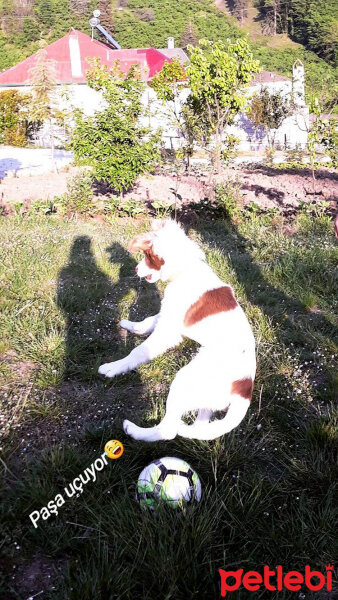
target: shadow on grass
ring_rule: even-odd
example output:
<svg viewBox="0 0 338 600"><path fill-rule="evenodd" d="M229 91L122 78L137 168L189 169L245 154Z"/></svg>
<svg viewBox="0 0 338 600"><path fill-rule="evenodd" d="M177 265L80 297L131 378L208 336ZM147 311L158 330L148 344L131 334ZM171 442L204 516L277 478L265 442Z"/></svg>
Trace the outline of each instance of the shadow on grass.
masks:
<svg viewBox="0 0 338 600"><path fill-rule="evenodd" d="M330 425L308 410L290 394L290 380L282 373L274 373L264 366L258 376L258 385L264 383L262 412L257 414L258 386L252 408L242 425L225 437L210 443L178 439L153 445L129 441L123 458L103 471L95 484L89 484L81 497L70 502L35 531L28 520L28 514L34 508L42 506L96 458L101 438L82 439L81 450L68 446L47 449L41 460L29 465L19 488L11 490L8 524L20 534L17 522L21 514L23 550L29 557L39 552L68 563L64 573L55 578L56 590L51 590L47 600L113 600L117 598L153 600L159 598L182 600L219 597L218 568L262 570L264 564L303 571L305 563L323 571L323 563L333 561L335 515L333 489L335 475L333 466L334 433ZM67 352L66 377L81 384L89 378L92 388L98 385L93 399L98 398L106 385L96 378L96 362L121 358L135 343L118 330L117 324L124 299L132 292L127 304L130 318L137 320L153 313L158 300L152 286L139 286L134 274L134 261L118 243L108 249L111 260L122 266L114 283L101 271L94 258L89 237L82 237L75 240L67 265L60 274L58 302L67 316ZM250 243L235 227L227 223L213 222L194 226L209 249L215 248L229 260L238 281L252 305L259 308L275 325L277 340L287 346L294 338L295 352L316 347L318 335L333 339L332 324L322 315L314 315L312 323L298 298L292 298L266 280L263 270L251 254ZM190 462L200 475L203 487L202 502L191 510L153 513L141 512L134 501L135 482L142 468L151 460L162 455L180 456ZM132 372L108 384L109 399L122 393L135 396L142 387L138 374ZM244 600L250 597L241 590L231 596L235 600ZM294 319L279 325L286 310ZM280 592L278 599L289 600L288 592ZM41 587L31 588L25 594L39 593ZM273 598L261 591L259 598Z"/></svg>
<svg viewBox="0 0 338 600"><path fill-rule="evenodd" d="M75 239L70 252L68 263L59 274L57 303L64 313L66 318L65 334L66 338L66 346L64 370L64 381L61 387L63 397L69 397L73 414L79 413L80 424L92 427L109 419L126 409L126 413L120 416L130 416L132 408L136 407L144 389L139 375L136 371L126 376L109 380L98 375L99 364L119 359L127 355L137 343L137 339L120 328L118 324L123 309L128 310L128 319L139 320L149 315L149 311L158 301L155 289L151 290L144 283L139 281L135 274L136 262L120 244L115 242L106 249L111 263L115 264L118 275L111 278L104 273L97 264L92 249L92 243L89 237L82 236ZM143 309L147 312L139 316Z"/></svg>
<svg viewBox="0 0 338 600"><path fill-rule="evenodd" d="M211 248L216 248L229 261L238 282L244 289L246 297L252 305L258 307L271 320L274 325L278 340L287 346L291 354L298 352L305 361L309 353L317 349L319 343L336 345L338 340L338 331L336 326L320 311L307 310L299 298L287 295L283 290L269 283L266 278L261 268L254 259L250 251L251 242L242 235L234 224L226 221L215 221L212 227L202 224L193 227L200 235L203 242ZM298 259L295 267L301 276L310 268L305 262ZM308 282L304 277L304 293ZM308 271L308 278L312 273Z"/></svg>

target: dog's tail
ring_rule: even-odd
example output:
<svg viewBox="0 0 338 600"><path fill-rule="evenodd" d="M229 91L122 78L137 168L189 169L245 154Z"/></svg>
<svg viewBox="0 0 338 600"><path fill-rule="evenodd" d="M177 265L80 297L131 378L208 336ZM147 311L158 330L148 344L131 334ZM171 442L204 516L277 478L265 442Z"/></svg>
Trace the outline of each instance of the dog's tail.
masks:
<svg viewBox="0 0 338 600"><path fill-rule="evenodd" d="M245 394L239 389L235 391L231 394L231 398L228 410L224 418L210 422L198 422L188 425L182 422L178 429L178 435L189 438L204 440L210 440L215 439L229 432L238 426L245 416L250 404L252 389L252 379L251 382L251 387L248 386Z"/></svg>

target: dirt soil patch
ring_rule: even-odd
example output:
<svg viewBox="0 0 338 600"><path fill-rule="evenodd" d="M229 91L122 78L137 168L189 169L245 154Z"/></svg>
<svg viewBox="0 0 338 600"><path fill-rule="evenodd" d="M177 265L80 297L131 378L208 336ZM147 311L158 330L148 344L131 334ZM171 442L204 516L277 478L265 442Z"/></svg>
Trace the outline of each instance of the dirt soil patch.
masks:
<svg viewBox="0 0 338 600"><path fill-rule="evenodd" d="M40 199L53 199L63 194L67 191L68 179L73 177L80 170L76 167L72 167L58 173L46 173L32 176L10 177L6 177L0 181L0 206L7 207L11 204L18 203L28 204L33 201Z"/></svg>
<svg viewBox="0 0 338 600"><path fill-rule="evenodd" d="M236 168L227 168L222 175L215 176L200 172L183 176L178 179L174 173L161 173L154 175L140 177L133 189L123 196L125 200L137 199L150 205L154 201L160 200L169 204L174 204L176 196L178 206L198 202L209 196L215 183L231 183L238 188L245 204L254 202L263 208L284 207L296 207L302 202L310 202L323 200L328 201L332 204L332 208L336 208L338 196L338 172L332 169L322 169L316 172L316 180L314 186L311 170L307 168L294 170L288 169L279 169L262 166L251 168L243 166ZM22 202L27 205L32 201L39 199L54 198L66 193L68 180L79 172L79 168L72 168L65 172L17 178L5 178L0 184L0 206L3 212L11 212L11 204L18 202ZM97 197L106 196L112 196L112 193L99 186L96 191Z"/></svg>

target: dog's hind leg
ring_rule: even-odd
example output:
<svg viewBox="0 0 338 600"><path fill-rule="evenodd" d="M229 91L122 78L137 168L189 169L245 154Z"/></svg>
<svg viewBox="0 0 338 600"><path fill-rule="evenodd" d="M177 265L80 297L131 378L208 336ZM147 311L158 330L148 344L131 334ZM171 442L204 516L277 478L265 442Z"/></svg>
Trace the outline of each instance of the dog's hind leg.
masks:
<svg viewBox="0 0 338 600"><path fill-rule="evenodd" d="M147 428L148 427L140 427L127 420L123 421L123 428L125 433L137 440L152 442L163 440L168 440L172 439L176 436L181 420L182 411L178 406L169 408L168 407L165 415L161 422L156 426Z"/></svg>
<svg viewBox="0 0 338 600"><path fill-rule="evenodd" d="M237 396L230 404L227 413L224 418L210 422L201 422L196 420L191 426L181 422L178 431L178 435L187 438L205 440L213 440L229 432L240 424L246 413L251 402L247 399Z"/></svg>
<svg viewBox="0 0 338 600"><path fill-rule="evenodd" d="M151 442L156 441L173 439L177 434L178 429L182 423L181 418L184 413L194 408L189 405L189 385L190 373L192 369L191 363L182 368L177 374L171 385L166 404L166 413L162 421L156 427L145 428L139 427L127 420L124 421L123 426L125 433L136 439Z"/></svg>
<svg viewBox="0 0 338 600"><path fill-rule="evenodd" d="M156 326L160 314L156 314L158 315L147 317L143 321L139 322L134 322L127 320L121 320L119 324L120 326L128 331L137 335L147 335L153 332Z"/></svg>

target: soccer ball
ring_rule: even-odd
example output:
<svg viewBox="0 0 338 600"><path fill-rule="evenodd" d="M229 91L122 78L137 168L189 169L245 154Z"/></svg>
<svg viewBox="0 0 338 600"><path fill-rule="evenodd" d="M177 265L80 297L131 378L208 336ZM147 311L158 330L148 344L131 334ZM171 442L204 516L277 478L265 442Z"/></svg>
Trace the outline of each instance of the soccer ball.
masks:
<svg viewBox="0 0 338 600"><path fill-rule="evenodd" d="M195 500L200 501L202 491L200 479L197 474L188 463L181 459L173 457L166 457L156 460L143 469L138 479L137 486L136 498L142 508L148 508L155 510L162 501L174 508L185 506Z"/></svg>

